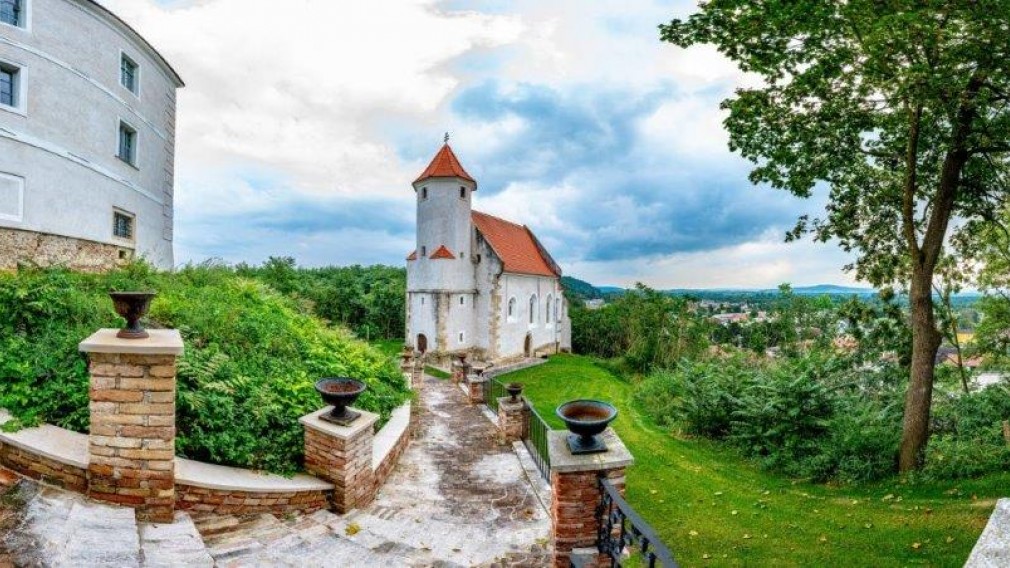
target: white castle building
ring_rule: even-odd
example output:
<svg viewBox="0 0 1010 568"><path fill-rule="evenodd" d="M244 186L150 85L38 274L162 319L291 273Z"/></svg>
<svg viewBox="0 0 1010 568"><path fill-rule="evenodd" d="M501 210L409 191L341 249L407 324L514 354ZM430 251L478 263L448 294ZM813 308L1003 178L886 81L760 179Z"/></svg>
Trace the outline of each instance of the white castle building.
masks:
<svg viewBox="0 0 1010 568"><path fill-rule="evenodd" d="M462 167L447 142L413 185L417 204L417 248L407 259L407 343L419 351L442 356L465 353L476 359L500 361L570 350L571 336L567 305L561 285L561 269L528 227L472 210L472 200L478 184Z"/></svg>
<svg viewBox="0 0 1010 568"><path fill-rule="evenodd" d="M19 262L65 266L85 270L104 270L137 255L162 268L173 267L173 205L176 92L184 83L166 60L135 30L93 0L0 0L0 270L15 268Z"/></svg>

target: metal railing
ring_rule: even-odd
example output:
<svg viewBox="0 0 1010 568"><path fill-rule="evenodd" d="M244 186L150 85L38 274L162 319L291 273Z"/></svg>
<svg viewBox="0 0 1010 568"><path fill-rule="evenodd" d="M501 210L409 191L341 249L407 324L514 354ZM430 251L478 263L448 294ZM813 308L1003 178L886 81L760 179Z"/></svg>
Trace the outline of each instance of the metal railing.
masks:
<svg viewBox="0 0 1010 568"><path fill-rule="evenodd" d="M504 384L493 378L489 378L484 385L484 402L486 406L494 412L497 413L499 404L498 403L499 398L507 396Z"/></svg>
<svg viewBox="0 0 1010 568"><path fill-rule="evenodd" d="M551 470L550 460L548 448L548 433L552 430L549 426L531 404L527 402L529 409L529 422L528 426L525 430L523 441L543 477L546 481L550 482Z"/></svg>
<svg viewBox="0 0 1010 568"><path fill-rule="evenodd" d="M599 484L601 497L597 512L600 525L597 544L600 552L610 559L612 568L621 567L625 549L629 548L633 554L631 558L639 557L648 567L679 568L670 551L660 539L654 530L630 505L611 482L605 478L601 478Z"/></svg>

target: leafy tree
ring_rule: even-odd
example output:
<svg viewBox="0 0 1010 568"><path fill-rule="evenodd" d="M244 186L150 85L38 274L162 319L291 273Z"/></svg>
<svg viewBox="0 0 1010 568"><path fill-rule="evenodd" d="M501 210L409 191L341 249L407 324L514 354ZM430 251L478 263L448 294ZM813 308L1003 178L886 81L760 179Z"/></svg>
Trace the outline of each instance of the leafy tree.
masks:
<svg viewBox="0 0 1010 568"><path fill-rule="evenodd" d="M831 188L825 217L812 220L802 216L788 239L810 232L820 241L837 239L845 250L857 252L856 275L878 287L900 286L909 292L913 347L903 421L899 467L904 472L921 466L929 433L935 354L941 342L931 294L935 272L951 235L969 237L973 228L991 217L994 205L1007 197L1001 182L1010 149L1010 32L1010 0L945 1L939 0L851 0L843 3L814 0L710 0L693 16L661 26L662 39L680 46L712 43L743 70L762 78L762 86L741 89L725 103L731 148L756 164L750 179L807 198L822 183Z"/></svg>

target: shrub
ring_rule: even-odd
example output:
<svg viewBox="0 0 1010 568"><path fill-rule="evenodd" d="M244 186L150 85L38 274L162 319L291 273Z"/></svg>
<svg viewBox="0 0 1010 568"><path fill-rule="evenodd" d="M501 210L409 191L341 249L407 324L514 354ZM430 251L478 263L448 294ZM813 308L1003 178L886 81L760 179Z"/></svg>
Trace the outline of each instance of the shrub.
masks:
<svg viewBox="0 0 1010 568"><path fill-rule="evenodd" d="M299 470L302 457L302 431L297 418L323 406L312 385L323 376L355 376L370 385L357 405L385 416L410 396L394 361L344 332L302 312L294 301L259 282L237 276L233 270L218 266L187 267L176 273L157 273L140 264L105 275L84 275L61 270L27 270L0 276L0 405L13 413L21 425L44 421L86 433L88 425L88 378L85 357L77 352L77 343L100 327L118 327L121 323L105 293L111 288L124 289L154 288L159 292L149 317L151 326L179 328L187 346L178 368L177 451L184 456L220 464L289 473Z"/></svg>
<svg viewBox="0 0 1010 568"><path fill-rule="evenodd" d="M807 475L808 469L804 462L821 452L821 440L826 434L835 410L836 399L817 378L815 368L807 360L795 365L782 365L749 384L740 397L738 408L733 411L730 438L747 455L759 458L765 466L794 475Z"/></svg>

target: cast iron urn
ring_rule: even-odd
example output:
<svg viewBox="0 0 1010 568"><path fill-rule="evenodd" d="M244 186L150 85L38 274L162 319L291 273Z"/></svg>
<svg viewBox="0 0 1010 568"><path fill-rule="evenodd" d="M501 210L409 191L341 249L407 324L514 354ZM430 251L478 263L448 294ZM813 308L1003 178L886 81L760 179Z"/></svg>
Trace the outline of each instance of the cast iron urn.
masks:
<svg viewBox="0 0 1010 568"><path fill-rule="evenodd" d="M117 337L124 339L144 339L149 337L149 333L140 325L140 319L147 314L153 299L158 293L151 291L143 292L110 292L110 296L113 301L116 313L127 321L127 325L117 333Z"/></svg>
<svg viewBox="0 0 1010 568"><path fill-rule="evenodd" d="M320 419L342 426L347 426L360 416L360 413L347 409L366 389L366 385L362 382L354 379L343 377L336 378L325 378L320 380L315 384L315 388L320 394L325 403L334 407L331 412L320 415Z"/></svg>
<svg viewBox="0 0 1010 568"><path fill-rule="evenodd" d="M522 393L524 386L522 383L513 382L506 385L506 390L511 397L511 402L518 402L518 396Z"/></svg>
<svg viewBox="0 0 1010 568"><path fill-rule="evenodd" d="M560 405L555 413L565 422L567 429L571 432L567 439L569 448L573 455L588 454L606 452L607 448L605 443L599 436L617 416L618 412L614 406L606 402L595 400L573 400Z"/></svg>

